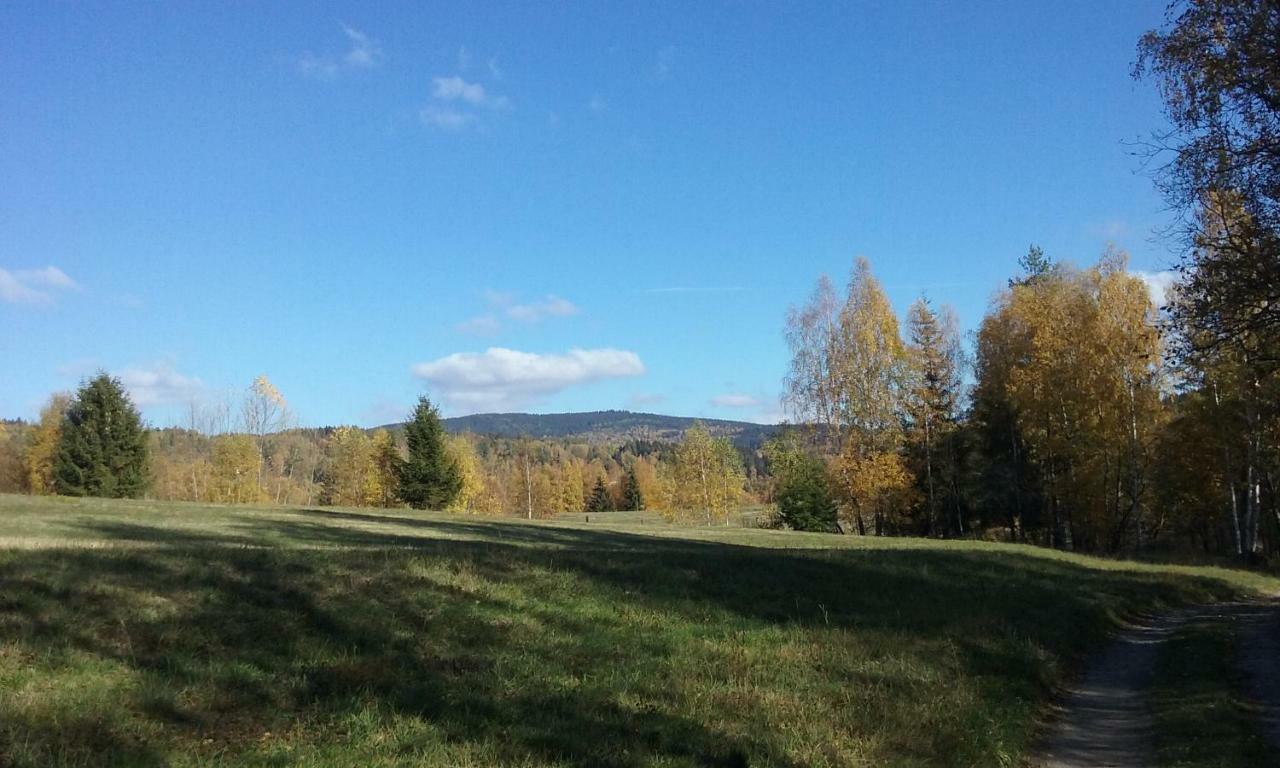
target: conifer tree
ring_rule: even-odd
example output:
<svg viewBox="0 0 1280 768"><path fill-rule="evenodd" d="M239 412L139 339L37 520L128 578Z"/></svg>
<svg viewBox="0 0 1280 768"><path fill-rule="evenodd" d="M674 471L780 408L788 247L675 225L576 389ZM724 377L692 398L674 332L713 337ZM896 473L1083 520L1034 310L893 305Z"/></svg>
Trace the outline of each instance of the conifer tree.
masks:
<svg viewBox="0 0 1280 768"><path fill-rule="evenodd" d="M586 504L585 511L588 513L598 513L611 511L612 505L603 477L598 477Z"/></svg>
<svg viewBox="0 0 1280 768"><path fill-rule="evenodd" d="M907 448L925 504L924 517L919 531L931 536L948 529L956 533L963 533L963 524L958 511L958 466L953 437L959 419L958 404L960 393L960 343L953 312L945 306L941 312L935 312L923 296L912 304L908 313L910 333L911 379L906 408L908 419Z"/></svg>
<svg viewBox="0 0 1280 768"><path fill-rule="evenodd" d="M442 510L449 506L461 491L462 477L456 462L448 450L438 412L425 395L419 400L405 428L408 458L399 470L399 497L414 508Z"/></svg>
<svg viewBox="0 0 1280 768"><path fill-rule="evenodd" d="M772 472L777 479L775 497L780 521L795 530L828 532L837 530L838 509L830 488L825 464L822 459L807 450L794 433L775 438L765 446Z"/></svg>
<svg viewBox="0 0 1280 768"><path fill-rule="evenodd" d="M622 493L622 505L624 509L631 511L642 511L646 507L633 462L628 468L623 480Z"/></svg>
<svg viewBox="0 0 1280 768"><path fill-rule="evenodd" d="M73 496L92 496L112 498L136 498L146 492L150 481L146 436L139 414L118 380L104 372L82 384L68 407L61 431L54 466L54 482L58 493Z"/></svg>

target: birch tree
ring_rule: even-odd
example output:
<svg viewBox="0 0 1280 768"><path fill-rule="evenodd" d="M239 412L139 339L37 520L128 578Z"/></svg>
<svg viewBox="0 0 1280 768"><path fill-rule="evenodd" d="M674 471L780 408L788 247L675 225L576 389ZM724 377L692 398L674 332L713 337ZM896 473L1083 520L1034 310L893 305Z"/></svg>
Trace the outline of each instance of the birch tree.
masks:
<svg viewBox="0 0 1280 768"><path fill-rule="evenodd" d="M686 519L698 519L706 525L725 522L730 512L740 504L745 480L740 458L730 442L724 438L714 438L702 424L696 424L684 433L670 468L671 479L667 513L672 517Z"/></svg>

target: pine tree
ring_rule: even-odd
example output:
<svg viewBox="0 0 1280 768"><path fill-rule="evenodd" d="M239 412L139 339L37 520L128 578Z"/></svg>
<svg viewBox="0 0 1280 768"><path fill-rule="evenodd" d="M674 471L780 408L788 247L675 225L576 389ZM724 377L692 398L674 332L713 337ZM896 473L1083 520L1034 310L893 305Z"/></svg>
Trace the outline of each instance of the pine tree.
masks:
<svg viewBox="0 0 1280 768"><path fill-rule="evenodd" d="M907 448L925 504L923 519L918 531L931 536L948 529L955 533L964 533L955 492L958 471L953 443L950 439L956 429L960 391L960 343L954 315L948 307L936 313L923 296L911 305L908 314L910 332L911 382L907 404L908 423Z"/></svg>
<svg viewBox="0 0 1280 768"><path fill-rule="evenodd" d="M622 507L630 511L641 511L645 509L645 503L636 473L634 463L628 468L624 478L622 490Z"/></svg>
<svg viewBox="0 0 1280 768"><path fill-rule="evenodd" d="M603 477L598 477L584 509L588 513L598 513L611 511L612 505Z"/></svg>
<svg viewBox="0 0 1280 768"><path fill-rule="evenodd" d="M103 372L81 386L69 405L61 430L54 466L54 481L58 494L118 498L136 498L146 492L150 481L146 437L139 414L118 380Z"/></svg>
<svg viewBox="0 0 1280 768"><path fill-rule="evenodd" d="M399 497L415 509L444 509L452 503L461 490L462 478L458 467L446 446L444 430L437 410L424 395L419 400L409 421L404 425L409 458L399 469Z"/></svg>

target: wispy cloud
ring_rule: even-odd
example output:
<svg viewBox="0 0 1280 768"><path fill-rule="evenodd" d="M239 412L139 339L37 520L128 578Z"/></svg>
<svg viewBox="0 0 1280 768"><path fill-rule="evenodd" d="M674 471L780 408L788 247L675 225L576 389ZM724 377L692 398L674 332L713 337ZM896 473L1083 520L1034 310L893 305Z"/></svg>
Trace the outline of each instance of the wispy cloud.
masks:
<svg viewBox="0 0 1280 768"><path fill-rule="evenodd" d="M379 45L364 33L349 26L344 25L343 29L350 43L350 48L342 59L348 66L365 68L372 67L379 63L382 57L382 51Z"/></svg>
<svg viewBox="0 0 1280 768"><path fill-rule="evenodd" d="M1168 301L1170 292L1178 279L1177 273L1171 270L1153 271L1130 270L1132 275L1145 283L1152 302L1157 307L1163 307Z"/></svg>
<svg viewBox="0 0 1280 768"><path fill-rule="evenodd" d="M28 304L39 305L52 303L55 295L59 292L77 289L78 285L62 270L52 265L42 268L10 271L0 267L0 302L15 304Z"/></svg>
<svg viewBox="0 0 1280 768"><path fill-rule="evenodd" d="M587 104L587 108L592 112L598 113L604 111L607 107L606 101L598 94L592 95Z"/></svg>
<svg viewBox="0 0 1280 768"><path fill-rule="evenodd" d="M491 99L483 85L469 82L458 76L451 77L438 77L433 79L433 98L443 101L451 101L460 100L472 105L483 106L488 105Z"/></svg>
<svg viewBox="0 0 1280 768"><path fill-rule="evenodd" d="M432 81L431 101L420 109L420 117L426 125L449 130L458 130L476 123L483 111L500 111L510 108L511 102L506 96L490 93L482 83L468 81L457 75L446 77L435 77Z"/></svg>
<svg viewBox="0 0 1280 768"><path fill-rule="evenodd" d="M645 373L645 366L634 352L610 348L590 349L572 349L563 354L541 354L496 347L492 347L481 353L458 353L412 366L413 375L427 384L450 406L459 411L509 410L537 402L572 387L604 380L639 376Z"/></svg>
<svg viewBox="0 0 1280 768"><path fill-rule="evenodd" d="M754 396L738 393L727 393L714 396L710 399L710 404L716 407L733 408L752 408L760 406L762 401Z"/></svg>
<svg viewBox="0 0 1280 768"><path fill-rule="evenodd" d="M379 65L383 58L383 52L379 44L365 33L351 26L343 25L342 29L348 43L347 50L343 53L319 55L309 51L299 57L298 64L299 71L304 75L324 80L334 79L345 70L358 69L368 69Z"/></svg>
<svg viewBox="0 0 1280 768"><path fill-rule="evenodd" d="M665 46L656 53L655 60L652 71L655 78L659 80L665 79L670 75L675 61L677 50L674 46Z"/></svg>
<svg viewBox="0 0 1280 768"><path fill-rule="evenodd" d="M549 317L566 317L579 314L579 308L571 302L567 300L554 295L548 295L542 300L529 303L516 303L506 307L505 312L506 316L514 320L529 323L535 323Z"/></svg>
<svg viewBox="0 0 1280 768"><path fill-rule="evenodd" d="M181 374L168 365L163 363L154 365L131 367L120 371L116 374L138 408L187 404L200 399L205 395L207 389L203 382L198 378Z"/></svg>
<svg viewBox="0 0 1280 768"><path fill-rule="evenodd" d="M519 302L515 293L508 292L486 291L485 298L490 307L490 311L467 320L455 326L461 332L482 335L494 335L502 329L504 319L526 324L536 324L548 318L569 317L580 313L580 309L570 301L550 293L540 300L529 302Z"/></svg>
<svg viewBox="0 0 1280 768"><path fill-rule="evenodd" d="M449 107L445 107L429 103L420 110L419 115L423 123L430 126L446 130L460 130L475 122L475 115Z"/></svg>

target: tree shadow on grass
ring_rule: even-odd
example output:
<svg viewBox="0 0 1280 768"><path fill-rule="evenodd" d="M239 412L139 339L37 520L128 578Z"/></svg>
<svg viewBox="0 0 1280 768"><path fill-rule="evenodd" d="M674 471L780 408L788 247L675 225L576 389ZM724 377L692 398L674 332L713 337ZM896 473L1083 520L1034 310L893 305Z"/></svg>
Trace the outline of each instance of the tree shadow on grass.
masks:
<svg viewBox="0 0 1280 768"><path fill-rule="evenodd" d="M1018 553L935 550L777 550L580 529L428 520L309 509L304 520L244 518L236 536L84 520L81 529L102 538L158 545L147 549L0 552L0 645L39 659L50 680L78 680L77 665L87 658L114 663L137 679L121 703L133 741L120 741L121 723L104 720L99 759L69 761L92 765L125 758L137 744L141 756L203 749L250 753L262 732L301 728L314 740L349 744L353 755L468 747L496 762L630 767L664 760L686 765L791 765L776 735L765 729L732 732L689 713L669 689L675 681L654 672L625 685L606 682L617 667L659 671L684 636L602 614L602 607L623 604L662 618L662 624L715 636L771 626L824 638L826 633L878 633L910 654L950 648L992 712L1012 700L1037 701L1049 690L1044 648L1066 660L1098 641L1107 613L1188 596L1187 583L1206 594L1228 591L1214 581L1174 583L1157 575L1093 570L1073 563ZM54 707L14 712L0 704L0 762L37 764L66 751L68 737ZM907 686L888 672L878 678L835 668L823 673L850 686ZM987 736L961 733L959 723L936 735L935 749ZM329 549L244 549L254 540L281 541ZM371 711L382 735L358 733L352 718ZM403 718L430 726L427 732L395 730ZM979 759L999 745L982 742L973 747ZM758 704L747 702L740 716L756 719Z"/></svg>
<svg viewBox="0 0 1280 768"><path fill-rule="evenodd" d="M170 549L13 552L0 556L0 641L44 659L48 680L93 685L80 667L88 659L119 665L135 680L115 704L128 713L125 724L89 710L71 724L52 702L48 710L28 707L18 715L0 702L0 763L40 765L57 759L70 764L162 764L155 756L189 751L249 751L265 729L279 733L299 722L309 723L313 738L329 742L359 712L370 711L387 729L398 717L431 724L430 744L472 744L497 762L641 767L659 758L689 765L742 765L748 752L771 765L793 764L765 744L739 744L739 739L667 711L634 709L619 703L608 689L547 684L560 678L600 673L591 660L564 660L558 641L529 632L517 639L500 619L510 606L457 585L412 576L405 555L372 564L359 553L274 552L180 544ZM604 641L647 655L636 662L658 664L653 648L632 644L613 627L597 627ZM387 749L383 740L351 734L353 755ZM409 755L418 747L410 733L394 749ZM485 562L471 559L477 577L489 577Z"/></svg>

